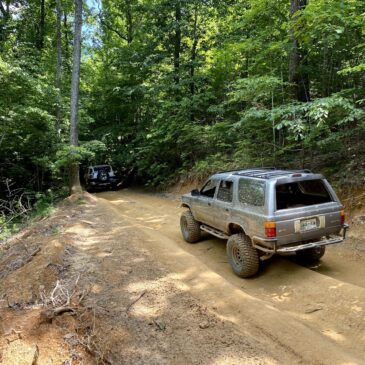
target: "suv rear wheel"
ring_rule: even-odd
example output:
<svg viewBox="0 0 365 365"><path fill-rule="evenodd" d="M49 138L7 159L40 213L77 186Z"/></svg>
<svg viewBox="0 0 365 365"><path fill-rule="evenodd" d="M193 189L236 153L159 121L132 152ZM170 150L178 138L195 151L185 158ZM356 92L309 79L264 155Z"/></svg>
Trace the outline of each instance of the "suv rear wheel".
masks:
<svg viewBox="0 0 365 365"><path fill-rule="evenodd" d="M194 218L190 210L185 212L181 215L180 222L181 231L185 241L189 242L190 243L195 243L200 240L201 235L200 224Z"/></svg>
<svg viewBox="0 0 365 365"><path fill-rule="evenodd" d="M234 234L228 239L226 248L228 260L235 274L242 278L246 278L254 275L258 272L259 268L259 257L258 253L256 249L252 247L251 241L249 237L243 234Z"/></svg>
<svg viewBox="0 0 365 365"><path fill-rule="evenodd" d="M302 259L309 262L313 262L317 261L324 255L325 251L325 246L317 246L319 247L308 248L310 249L301 250L296 252L297 256Z"/></svg>

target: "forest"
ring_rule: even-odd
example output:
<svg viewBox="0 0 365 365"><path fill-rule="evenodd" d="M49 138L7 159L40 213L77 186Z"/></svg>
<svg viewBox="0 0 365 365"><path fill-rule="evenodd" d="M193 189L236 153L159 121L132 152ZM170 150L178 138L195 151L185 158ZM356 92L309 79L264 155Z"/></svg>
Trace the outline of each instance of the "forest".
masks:
<svg viewBox="0 0 365 365"><path fill-rule="evenodd" d="M200 180L212 172L236 167L269 166L312 169L323 173L338 187L362 186L365 178L365 123L365 0L357 0L87 0L0 0L0 190L1 208L0 223L10 223L7 213L12 212L12 223L23 212L46 204L67 191L70 165L82 170L90 164L110 163L122 175L132 176L135 182L152 187L164 187L179 181ZM82 29L80 85L78 108L71 102L73 62L76 23L82 7Z"/></svg>

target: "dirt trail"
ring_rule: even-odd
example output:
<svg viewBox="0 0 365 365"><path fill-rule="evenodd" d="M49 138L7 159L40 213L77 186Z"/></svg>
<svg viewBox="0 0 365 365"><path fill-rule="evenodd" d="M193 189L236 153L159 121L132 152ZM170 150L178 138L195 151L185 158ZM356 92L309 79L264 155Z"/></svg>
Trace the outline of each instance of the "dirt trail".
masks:
<svg viewBox="0 0 365 365"><path fill-rule="evenodd" d="M202 301L191 293L190 288L180 278L180 273L170 269L154 257L149 246L154 243L154 238L135 227L134 223L123 218L109 202L88 195L70 207L66 207L22 234L4 251L0 252L0 273L2 278L0 292L0 364L15 365L140 364L178 364L218 364L301 364L300 357L276 342L253 326L237 327L233 321L219 314L211 302ZM62 289L62 293L75 293L67 305L73 308L71 312L52 315L54 308L48 299L53 296L59 298L61 293L53 291L58 284ZM28 252L36 253L30 260ZM56 307L65 305L58 302Z"/></svg>
<svg viewBox="0 0 365 365"><path fill-rule="evenodd" d="M279 258L266 262L259 276L248 280L239 279L232 272L225 257L225 242L208 236L196 245L189 245L182 240L179 228L179 200L126 189L118 192L108 192L90 195L62 209L21 236L0 256L0 363L5 365L76 364L200 364L204 365L243 364L329 364L334 365L365 364L365 327L364 242L349 240L346 245L331 248L317 268L302 267L291 258ZM53 292L57 281L62 284L63 290L75 293L75 298L70 301L75 311L44 320L44 302Z"/></svg>
<svg viewBox="0 0 365 365"><path fill-rule="evenodd" d="M249 280L243 280L234 276L226 260L224 241L208 237L202 242L196 245L188 245L182 240L178 225L180 210L178 201L133 191L125 190L120 192L109 192L96 195L113 204L116 213L149 236L151 240L144 243L146 249L189 287L190 292L206 304L217 308L217 313L235 323L238 327L262 334L276 343L296 355L305 363L358 364L365 363L365 275L364 257L361 244L349 239L345 245L329 248L319 267L309 268L298 265L294 259L280 257L266 263L259 276Z"/></svg>

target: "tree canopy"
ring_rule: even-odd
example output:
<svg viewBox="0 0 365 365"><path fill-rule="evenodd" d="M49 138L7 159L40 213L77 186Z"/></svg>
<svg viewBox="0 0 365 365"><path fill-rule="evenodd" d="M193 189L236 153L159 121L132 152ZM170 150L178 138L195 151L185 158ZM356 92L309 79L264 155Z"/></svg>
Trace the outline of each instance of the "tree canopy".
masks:
<svg viewBox="0 0 365 365"><path fill-rule="evenodd" d="M85 166L91 163L111 163L118 171L131 172L139 182L155 186L166 184L179 179L202 178L212 171L236 167L255 166L303 167L321 171L340 182L358 184L363 180L365 168L363 161L365 129L364 121L365 79L365 0L238 0L103 0L85 3L81 71L79 125L80 146L69 146L71 76L73 44L74 3L70 0L0 0L0 172L2 179L9 179L16 185L36 192L66 185L65 167L72 161Z"/></svg>

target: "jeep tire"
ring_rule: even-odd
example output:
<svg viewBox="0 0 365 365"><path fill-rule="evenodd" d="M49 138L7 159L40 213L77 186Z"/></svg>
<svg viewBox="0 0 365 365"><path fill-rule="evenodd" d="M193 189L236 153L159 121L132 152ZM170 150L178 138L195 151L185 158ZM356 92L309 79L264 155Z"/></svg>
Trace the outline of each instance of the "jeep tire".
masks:
<svg viewBox="0 0 365 365"><path fill-rule="evenodd" d="M319 246L315 247L303 250L297 251L296 254L298 257L304 261L309 262L315 262L319 260L325 253L325 246Z"/></svg>
<svg viewBox="0 0 365 365"><path fill-rule="evenodd" d="M185 211L181 216L180 221L180 225L182 234L185 241L189 243L195 243L199 241L201 237L201 235L200 224L194 218L190 210L189 211Z"/></svg>
<svg viewBox="0 0 365 365"><path fill-rule="evenodd" d="M252 246L251 241L249 237L243 234L234 234L228 238L226 249L228 260L235 274L240 277L245 278L255 275L259 269L259 256L257 250Z"/></svg>

